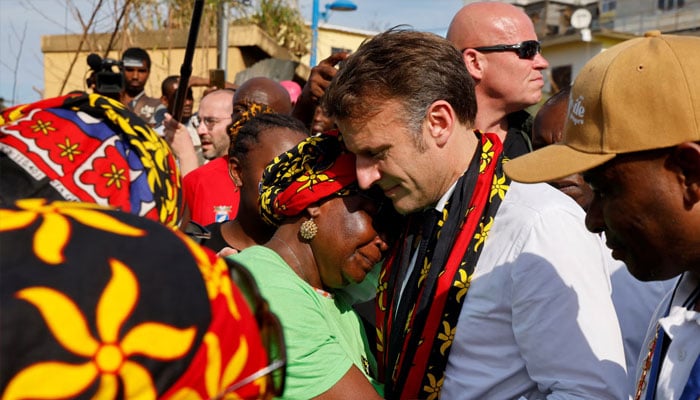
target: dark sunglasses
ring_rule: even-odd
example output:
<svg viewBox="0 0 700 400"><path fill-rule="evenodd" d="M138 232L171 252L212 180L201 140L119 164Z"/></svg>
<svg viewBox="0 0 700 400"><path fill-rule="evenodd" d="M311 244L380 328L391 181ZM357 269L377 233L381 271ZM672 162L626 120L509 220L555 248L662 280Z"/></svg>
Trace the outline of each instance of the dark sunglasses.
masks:
<svg viewBox="0 0 700 400"><path fill-rule="evenodd" d="M472 49L481 52L502 52L511 51L516 53L520 59L533 59L537 54L541 52L541 42L534 40L527 40L529 41L524 41L518 44L509 45L501 44L492 46L476 47ZM466 48L462 50L463 52Z"/></svg>
<svg viewBox="0 0 700 400"><path fill-rule="evenodd" d="M227 393L231 393L263 377L267 377L266 391L276 397L281 397L284 391L286 372L286 349L281 325L277 317L270 311L268 303L261 295L254 279L248 270L236 261L225 258L231 278L243 295L254 314L258 325L262 342L268 356L269 364L265 367L248 376L241 379L226 388L216 399L224 398ZM269 396L261 396L266 399Z"/></svg>

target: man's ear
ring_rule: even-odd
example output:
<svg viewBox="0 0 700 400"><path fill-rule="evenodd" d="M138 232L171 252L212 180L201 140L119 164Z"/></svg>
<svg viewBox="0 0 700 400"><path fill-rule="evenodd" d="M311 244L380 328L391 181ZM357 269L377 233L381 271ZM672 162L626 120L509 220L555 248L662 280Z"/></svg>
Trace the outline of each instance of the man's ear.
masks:
<svg viewBox="0 0 700 400"><path fill-rule="evenodd" d="M456 122L456 118L454 110L448 102L443 100L439 100L434 102L429 106L426 119L428 124L430 134L440 148L445 144L450 136L452 129Z"/></svg>
<svg viewBox="0 0 700 400"><path fill-rule="evenodd" d="M685 142L675 147L671 156L671 160L678 168L682 185L683 183L684 201L688 206L692 206L700 202L700 142Z"/></svg>
<svg viewBox="0 0 700 400"><path fill-rule="evenodd" d="M483 77L486 60L484 56L483 58L483 54L473 49L467 48L462 53L462 57L466 67L468 71L477 84Z"/></svg>
<svg viewBox="0 0 700 400"><path fill-rule="evenodd" d="M238 187L244 186L241 177L242 173L241 169L242 169L239 161L235 156L229 159L228 165L229 171L229 175L235 186Z"/></svg>

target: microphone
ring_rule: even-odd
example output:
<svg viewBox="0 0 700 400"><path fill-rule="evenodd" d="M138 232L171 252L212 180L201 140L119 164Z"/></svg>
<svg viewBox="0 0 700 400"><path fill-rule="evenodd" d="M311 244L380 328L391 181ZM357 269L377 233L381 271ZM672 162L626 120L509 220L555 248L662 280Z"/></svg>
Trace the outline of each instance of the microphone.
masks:
<svg viewBox="0 0 700 400"><path fill-rule="evenodd" d="M94 53L92 53L88 55L87 59L87 63L90 67L92 70L97 71L101 70L102 66L102 58L98 55Z"/></svg>

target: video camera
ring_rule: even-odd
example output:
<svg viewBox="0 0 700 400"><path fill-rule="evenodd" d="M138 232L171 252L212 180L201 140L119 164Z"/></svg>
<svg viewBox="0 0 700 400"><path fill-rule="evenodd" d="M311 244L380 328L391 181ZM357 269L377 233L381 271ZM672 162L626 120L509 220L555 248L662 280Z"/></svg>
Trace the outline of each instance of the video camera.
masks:
<svg viewBox="0 0 700 400"><path fill-rule="evenodd" d="M88 86L94 85L94 92L99 94L118 99L120 92L125 88L125 81L123 71L123 66L121 62L110 58L102 58L94 53L90 53L87 58L87 63L93 72L88 79Z"/></svg>

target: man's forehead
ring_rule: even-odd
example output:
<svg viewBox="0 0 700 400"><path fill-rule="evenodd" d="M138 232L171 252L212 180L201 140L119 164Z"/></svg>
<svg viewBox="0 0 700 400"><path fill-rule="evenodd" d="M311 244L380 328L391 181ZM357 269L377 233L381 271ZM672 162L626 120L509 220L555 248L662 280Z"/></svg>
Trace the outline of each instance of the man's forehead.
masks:
<svg viewBox="0 0 700 400"><path fill-rule="evenodd" d="M199 109L201 114L214 114L223 113L229 115L232 113L232 104L230 100L231 99L227 100L226 96L212 96L213 93L204 97L200 102Z"/></svg>

